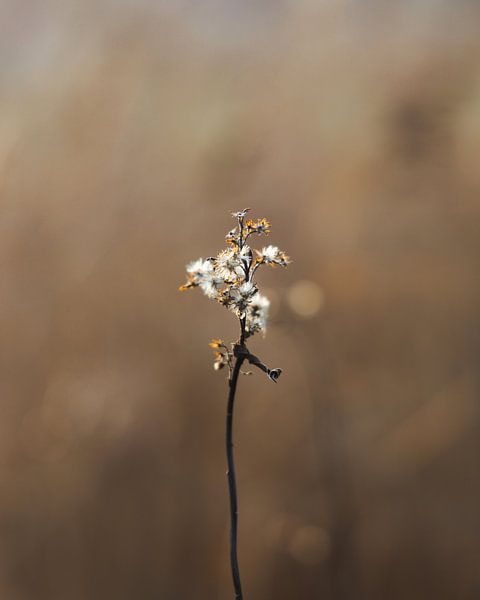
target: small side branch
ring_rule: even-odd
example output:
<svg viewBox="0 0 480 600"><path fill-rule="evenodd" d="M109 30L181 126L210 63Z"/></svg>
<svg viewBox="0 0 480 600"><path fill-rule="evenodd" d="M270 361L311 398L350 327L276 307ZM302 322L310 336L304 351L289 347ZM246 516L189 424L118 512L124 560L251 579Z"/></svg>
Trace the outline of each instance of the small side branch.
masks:
<svg viewBox="0 0 480 600"><path fill-rule="evenodd" d="M276 383L282 372L282 368L277 368L271 369L262 362L258 357L254 355L248 350L244 344L237 344L234 348L234 356L242 359L247 361L261 370L266 373L270 380Z"/></svg>

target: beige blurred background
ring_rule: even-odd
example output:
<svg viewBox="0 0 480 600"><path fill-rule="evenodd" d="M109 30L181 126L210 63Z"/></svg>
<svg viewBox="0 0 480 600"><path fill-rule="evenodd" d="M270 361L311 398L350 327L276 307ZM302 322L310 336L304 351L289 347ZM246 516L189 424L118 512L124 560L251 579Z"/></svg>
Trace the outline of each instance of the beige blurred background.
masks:
<svg viewBox="0 0 480 600"><path fill-rule="evenodd" d="M233 597L228 560L228 521L224 450L225 376L212 370L209 338L236 339L236 319L199 293L177 294L187 261L219 251L232 222L229 211L249 206L273 222L271 239L294 258L290 269L262 273L261 287L274 301L268 336L252 340L251 350L285 373L276 387L260 373L241 379L236 416L236 444L240 513L240 565L247 600L467 600L480 598L480 422L479 418L480 286L480 5L474 1L290 0L277 1L4 0L0 4L0 366L0 599L5 600L223 600Z"/></svg>

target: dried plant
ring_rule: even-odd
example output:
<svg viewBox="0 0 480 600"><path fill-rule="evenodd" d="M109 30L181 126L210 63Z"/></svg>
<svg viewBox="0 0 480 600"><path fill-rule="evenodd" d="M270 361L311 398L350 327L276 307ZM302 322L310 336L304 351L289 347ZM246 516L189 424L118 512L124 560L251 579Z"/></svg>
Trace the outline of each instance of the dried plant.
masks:
<svg viewBox="0 0 480 600"><path fill-rule="evenodd" d="M210 344L215 353L214 368L220 370L227 367L229 371L229 389L227 405L226 433L227 473L230 501L231 528L230 533L230 551L232 575L235 592L235 599L239 600L243 599L237 556L237 499L233 452L233 411L238 378L245 360L265 372L271 381L276 382L282 372L281 368L270 369L247 349L245 341L259 331L265 334L270 301L266 297L260 294L254 278L258 268L263 265L286 267L290 262L289 257L275 246L269 245L254 253L247 242L252 235L268 235L270 231L270 222L264 218L258 220L246 219L249 208L231 214L237 221L237 226L226 234L227 248L219 253L216 257L201 258L187 265L187 282L178 289L182 291L199 286L206 296L217 301L236 315L240 325L240 338L229 347L221 339L213 339Z"/></svg>

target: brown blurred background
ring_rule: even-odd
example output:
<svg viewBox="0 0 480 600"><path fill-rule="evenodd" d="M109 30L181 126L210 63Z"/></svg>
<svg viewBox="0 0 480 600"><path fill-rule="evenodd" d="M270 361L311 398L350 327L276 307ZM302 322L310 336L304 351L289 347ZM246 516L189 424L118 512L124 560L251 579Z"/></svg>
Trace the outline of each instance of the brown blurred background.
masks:
<svg viewBox="0 0 480 600"><path fill-rule="evenodd" d="M241 379L236 416L236 448L240 511L240 561L246 600L467 600L480 598L480 462L479 379L480 5L474 1L288 0L279 1L5 0L0 5L0 310L1 352L0 405L0 599L5 600L223 600L233 597L228 560L228 521L224 447L226 376L212 371L209 338L232 340L238 335L234 317L199 293L177 294L188 261L220 250L234 210L249 206L273 222L271 240L293 257L291 268L261 273L262 288L274 302L268 337L252 340L251 349L285 373L276 387L260 373Z"/></svg>

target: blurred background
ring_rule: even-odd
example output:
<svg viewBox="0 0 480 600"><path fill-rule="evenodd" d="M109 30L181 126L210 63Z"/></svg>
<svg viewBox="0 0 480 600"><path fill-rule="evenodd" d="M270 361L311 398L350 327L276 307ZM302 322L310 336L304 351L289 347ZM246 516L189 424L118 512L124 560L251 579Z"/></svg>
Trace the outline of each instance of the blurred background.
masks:
<svg viewBox="0 0 480 600"><path fill-rule="evenodd" d="M479 417L480 287L480 4L472 1L298 0L267 1L4 0L0 4L0 366L0 597L4 600L215 600L233 598L228 557L228 510L224 448L226 375L212 371L211 337L232 341L238 336L236 318L198 292L178 294L187 261L219 252L233 223L230 212L250 205L253 216L270 218L273 228L268 242L280 245L294 260L288 270L264 270L259 282L273 304L267 338L255 337L250 350L285 372L276 387L259 372L241 379L236 410L236 455L240 510L240 566L247 600L467 600L480 598L480 421Z"/></svg>

